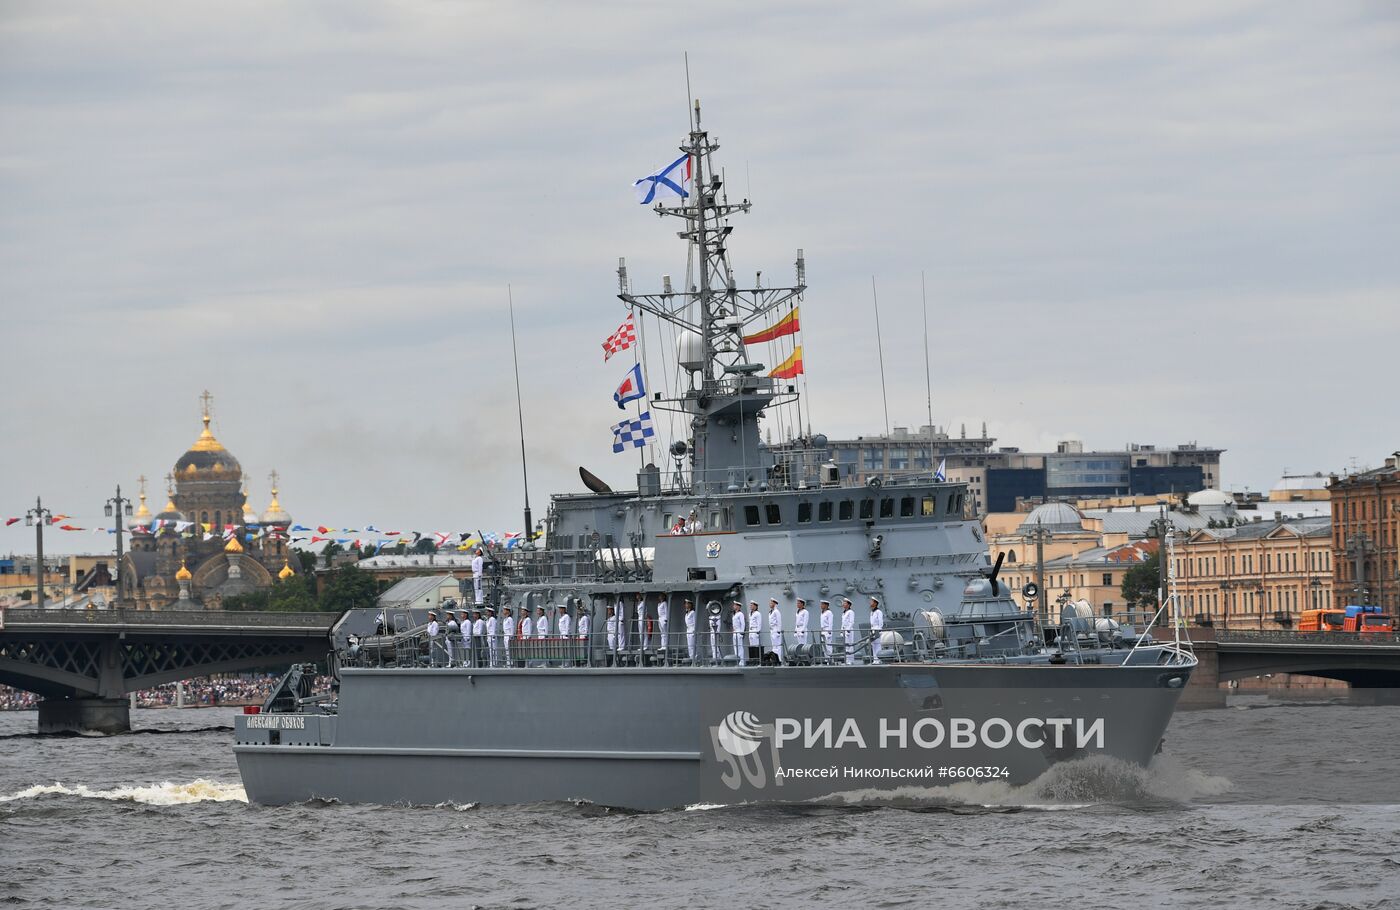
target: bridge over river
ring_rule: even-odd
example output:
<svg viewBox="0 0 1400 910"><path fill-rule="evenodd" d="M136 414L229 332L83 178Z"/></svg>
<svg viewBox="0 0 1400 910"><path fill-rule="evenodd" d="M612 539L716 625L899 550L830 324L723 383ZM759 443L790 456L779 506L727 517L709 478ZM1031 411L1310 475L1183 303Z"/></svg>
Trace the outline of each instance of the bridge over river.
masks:
<svg viewBox="0 0 1400 910"><path fill-rule="evenodd" d="M121 732L129 729L129 692L192 677L323 660L329 650L328 631L339 614L259 612L13 609L0 612L0 683L42 695L39 707L39 732L77 731Z"/></svg>
<svg viewBox="0 0 1400 910"><path fill-rule="evenodd" d="M1183 699L1183 706L1223 705L1225 694L1218 684L1246 678L1283 673L1315 676L1345 681L1355 689L1376 691L1377 697L1389 701L1400 695L1400 633L1309 632L1194 629L1189 630L1200 664Z"/></svg>

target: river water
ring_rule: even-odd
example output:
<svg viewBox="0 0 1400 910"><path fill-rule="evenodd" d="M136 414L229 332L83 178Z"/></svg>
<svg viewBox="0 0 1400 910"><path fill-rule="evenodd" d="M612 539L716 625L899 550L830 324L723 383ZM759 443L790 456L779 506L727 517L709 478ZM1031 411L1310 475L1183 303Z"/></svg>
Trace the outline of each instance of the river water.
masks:
<svg viewBox="0 0 1400 910"><path fill-rule="evenodd" d="M708 808L637 814L574 804L492 807L392 808L316 803L266 809L245 802L230 747L233 709L137 710L132 719L141 732L112 737L37 737L33 712L0 713L0 904L22 907L103 908L354 908L711 907L1119 907L1400 908L1400 707L1276 703L1257 697L1234 699L1227 709L1177 714L1163 754L1147 772L1102 763L1062 769L1025 788L972 783L912 792L896 805Z"/></svg>

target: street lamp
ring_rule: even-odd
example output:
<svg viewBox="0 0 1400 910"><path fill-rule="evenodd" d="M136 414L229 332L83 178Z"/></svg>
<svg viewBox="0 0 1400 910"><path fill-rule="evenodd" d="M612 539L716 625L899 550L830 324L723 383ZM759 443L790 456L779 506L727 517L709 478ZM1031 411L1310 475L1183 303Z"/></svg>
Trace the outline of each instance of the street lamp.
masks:
<svg viewBox="0 0 1400 910"><path fill-rule="evenodd" d="M36 605L37 609L43 609L45 604L44 579L43 533L44 525L52 520L52 512L42 506L41 497L36 497L36 508L26 511L25 520L27 526L34 526L36 530L36 576L37 582Z"/></svg>
<svg viewBox="0 0 1400 910"><path fill-rule="evenodd" d="M123 557L123 544L124 518L132 516L133 512L131 500L122 496L120 487L118 483L115 496L107 500L103 511L107 517L115 517L116 549L116 567L112 574L115 588L112 604L113 608L119 607L121 601L120 568Z"/></svg>

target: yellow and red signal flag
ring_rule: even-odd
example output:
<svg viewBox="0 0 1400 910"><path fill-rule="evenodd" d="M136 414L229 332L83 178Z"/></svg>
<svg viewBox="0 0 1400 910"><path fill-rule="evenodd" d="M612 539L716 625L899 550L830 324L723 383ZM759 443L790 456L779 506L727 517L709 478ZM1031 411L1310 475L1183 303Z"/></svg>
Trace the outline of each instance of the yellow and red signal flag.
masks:
<svg viewBox="0 0 1400 910"><path fill-rule="evenodd" d="M742 341L746 344L751 344L772 341L778 338L794 334L800 330L799 307L794 307L788 314L768 328L753 334L744 336Z"/></svg>
<svg viewBox="0 0 1400 910"><path fill-rule="evenodd" d="M768 374L769 377L785 379L792 378L804 373L803 364L803 353L802 348L799 344L785 361Z"/></svg>

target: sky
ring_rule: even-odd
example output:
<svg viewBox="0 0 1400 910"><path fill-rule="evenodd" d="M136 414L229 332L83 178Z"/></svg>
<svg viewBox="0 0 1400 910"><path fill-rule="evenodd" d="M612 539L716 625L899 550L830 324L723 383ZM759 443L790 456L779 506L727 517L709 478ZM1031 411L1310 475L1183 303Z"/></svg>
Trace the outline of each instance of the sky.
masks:
<svg viewBox="0 0 1400 910"><path fill-rule="evenodd" d="M687 129L685 62L732 190L755 201L730 243L737 273L787 280L797 248L805 250L804 348L813 428L834 437L881 433L884 423L870 286L877 279L891 424L927 423L920 275L927 285L934 421L1034 451L1071 437L1097 449L1193 442L1224 448L1224 486L1267 490L1283 472L1330 472L1379 463L1399 446L1400 254L1400 9L1387 2L1117 2L707 3L685 16L650 3L246 2L2 2L0 11L0 336L8 360L0 422L0 518L20 516L36 499L91 529L115 486L163 476L199 433L199 392L214 394L214 431L241 462L260 511L275 467L283 505L299 523L426 530L514 529L522 497L506 291L515 299L531 503L538 516L552 492L580 492L580 464L621 488L635 484L636 458L610 452L618 362L603 364L600 343L622 320L615 269L625 255L637 291L685 271L685 245L631 195L631 183L672 158ZM111 538L50 531L46 550L99 551ZM0 528L0 553L33 551L33 532Z"/></svg>

